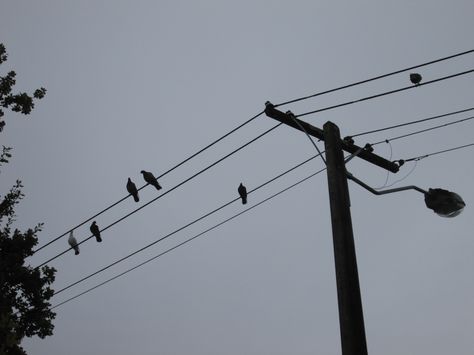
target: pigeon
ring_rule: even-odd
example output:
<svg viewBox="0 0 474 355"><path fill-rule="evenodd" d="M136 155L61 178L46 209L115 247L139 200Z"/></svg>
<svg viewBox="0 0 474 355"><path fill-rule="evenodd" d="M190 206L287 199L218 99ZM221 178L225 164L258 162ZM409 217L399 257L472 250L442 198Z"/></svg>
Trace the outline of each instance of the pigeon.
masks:
<svg viewBox="0 0 474 355"><path fill-rule="evenodd" d="M130 178L128 178L128 181L126 185L127 190L133 197L135 201L135 202L139 202L139 198L138 191L135 184L132 182Z"/></svg>
<svg viewBox="0 0 474 355"><path fill-rule="evenodd" d="M242 204L247 204L247 191L245 186L241 183L240 184L238 188L238 192L242 200Z"/></svg>
<svg viewBox="0 0 474 355"><path fill-rule="evenodd" d="M143 175L144 180L149 184L153 185L157 190L160 190L162 188L155 177L154 176L151 172L149 172L142 170L141 172Z"/></svg>
<svg viewBox="0 0 474 355"><path fill-rule="evenodd" d="M77 241L73 235L73 231L70 231L70 234L68 240L69 245L74 249L75 253L75 255L79 255L79 247Z"/></svg>
<svg viewBox="0 0 474 355"><path fill-rule="evenodd" d="M102 242L102 238L101 237L99 228L95 221L93 221L90 227L90 230L95 237L97 241L98 242Z"/></svg>
<svg viewBox="0 0 474 355"><path fill-rule="evenodd" d="M411 73L410 76L410 80L414 85L418 86L420 83L422 79L422 76L418 73Z"/></svg>

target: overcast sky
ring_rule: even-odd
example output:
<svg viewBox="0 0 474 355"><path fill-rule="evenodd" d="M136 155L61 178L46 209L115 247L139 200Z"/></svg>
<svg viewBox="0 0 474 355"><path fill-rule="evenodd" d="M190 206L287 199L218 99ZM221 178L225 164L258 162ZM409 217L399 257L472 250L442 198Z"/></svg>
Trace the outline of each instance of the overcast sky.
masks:
<svg viewBox="0 0 474 355"><path fill-rule="evenodd" d="M128 176L142 187L141 169L151 171L157 176L264 109L265 100L280 103L474 48L474 3L468 0L368 1L1 1L0 38L10 56L1 69L2 76L11 68L17 72L17 90L31 91L43 85L49 92L28 118L8 113L0 144L14 147L12 162L1 169L0 191L3 195L18 177L23 181L26 197L18 207L17 226L23 229L45 222L39 238L41 246L124 196ZM205 354L341 354L334 263L326 176L325 172L156 260L56 309L55 334L45 339L33 338L22 342L29 355L65 354ZM407 178L393 186L443 187L461 194L468 205L462 215L452 219L440 218L424 206L422 194L412 191L377 197L349 182L368 349L371 354L471 355L474 348L474 239L472 233L474 191L471 184L474 176L473 147L422 159ZM240 181L252 189L316 153L306 135L284 125L103 233L101 245L92 239L82 245L79 257L71 251L49 263L58 270L54 289L60 289L167 234L236 197ZM319 128L328 120L338 124L343 136L472 107L474 74L463 76L302 118ZM247 207L237 202L98 275L52 298L53 306L197 234L324 167L321 159L315 160L250 195ZM465 122L375 147L375 152L388 159L405 159L474 142L474 121ZM217 145L159 180L164 192L276 124L264 114ZM281 107L298 114L411 85L407 73ZM426 81L474 68L473 54L418 69ZM140 191L140 203L128 199L95 220L102 228L159 195L152 186ZM357 138L355 143L362 145L467 117L469 113ZM387 172L354 158L347 168L363 181L375 187L384 185ZM28 259L33 267L68 248L66 236ZM388 185L406 176L414 167L413 161L388 178ZM89 222L73 232L79 241L89 236Z"/></svg>

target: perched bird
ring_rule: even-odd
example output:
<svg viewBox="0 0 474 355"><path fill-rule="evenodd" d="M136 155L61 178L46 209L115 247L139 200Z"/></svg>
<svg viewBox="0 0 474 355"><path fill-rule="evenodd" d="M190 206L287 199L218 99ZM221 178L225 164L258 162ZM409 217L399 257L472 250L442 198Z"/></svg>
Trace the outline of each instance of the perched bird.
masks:
<svg viewBox="0 0 474 355"><path fill-rule="evenodd" d="M240 184L238 188L238 192L242 200L242 204L247 204L247 191L245 186L241 183Z"/></svg>
<svg viewBox="0 0 474 355"><path fill-rule="evenodd" d="M75 253L75 255L79 255L79 247L76 239L73 235L73 231L71 231L69 236L68 241L69 245L74 249Z"/></svg>
<svg viewBox="0 0 474 355"><path fill-rule="evenodd" d="M135 184L132 182L130 178L128 178L128 181L126 185L127 190L133 197L135 201L135 202L139 202L139 198L138 191Z"/></svg>
<svg viewBox="0 0 474 355"><path fill-rule="evenodd" d="M422 79L422 76L418 73L411 73L410 76L410 80L414 85L418 86L420 83Z"/></svg>
<svg viewBox="0 0 474 355"><path fill-rule="evenodd" d="M143 175L144 180L149 184L153 185L157 190L160 190L162 188L159 184L157 180L154 175L150 172L149 172L142 170L141 172Z"/></svg>
<svg viewBox="0 0 474 355"><path fill-rule="evenodd" d="M101 237L99 228L95 221L93 221L90 227L90 230L95 237L97 241L98 242L102 242L102 238Z"/></svg>

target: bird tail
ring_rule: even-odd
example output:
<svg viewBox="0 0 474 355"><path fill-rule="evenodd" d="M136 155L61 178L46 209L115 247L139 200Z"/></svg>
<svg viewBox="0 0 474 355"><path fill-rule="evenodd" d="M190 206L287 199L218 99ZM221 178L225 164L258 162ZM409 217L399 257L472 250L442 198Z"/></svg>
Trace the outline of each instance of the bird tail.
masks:
<svg viewBox="0 0 474 355"><path fill-rule="evenodd" d="M242 197L242 202L243 204L247 204L247 197Z"/></svg>
<svg viewBox="0 0 474 355"><path fill-rule="evenodd" d="M98 242L102 242L102 238L100 236L96 236L97 243Z"/></svg>
<svg viewBox="0 0 474 355"><path fill-rule="evenodd" d="M138 194L134 195L133 196L135 202L139 202L139 198Z"/></svg>
<svg viewBox="0 0 474 355"><path fill-rule="evenodd" d="M74 246L75 255L79 255L80 251L79 253L79 248L77 245L75 248Z"/></svg>

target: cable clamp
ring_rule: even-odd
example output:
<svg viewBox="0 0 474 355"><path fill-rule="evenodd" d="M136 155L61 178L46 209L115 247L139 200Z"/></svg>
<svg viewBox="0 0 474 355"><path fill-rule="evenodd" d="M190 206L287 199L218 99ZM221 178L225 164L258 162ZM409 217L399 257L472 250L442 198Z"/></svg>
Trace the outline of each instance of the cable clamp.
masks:
<svg viewBox="0 0 474 355"><path fill-rule="evenodd" d="M353 138L351 137L353 136L347 136L342 139L349 144L353 145L355 143Z"/></svg>
<svg viewBox="0 0 474 355"><path fill-rule="evenodd" d="M372 153L374 150L373 146L371 144L367 143L364 147L365 150Z"/></svg>
<svg viewBox="0 0 474 355"><path fill-rule="evenodd" d="M398 167L404 166L403 165L405 164L405 160L401 159L400 160L396 160L392 162L398 165Z"/></svg>

